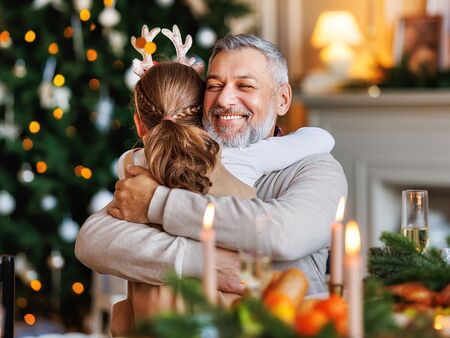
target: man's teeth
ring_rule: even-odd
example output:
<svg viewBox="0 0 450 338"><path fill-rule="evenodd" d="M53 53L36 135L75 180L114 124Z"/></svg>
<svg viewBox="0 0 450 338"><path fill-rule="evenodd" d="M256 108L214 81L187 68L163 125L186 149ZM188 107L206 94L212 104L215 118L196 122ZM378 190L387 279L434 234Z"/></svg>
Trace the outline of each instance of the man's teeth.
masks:
<svg viewBox="0 0 450 338"><path fill-rule="evenodd" d="M244 116L240 115L219 115L218 118L223 120L227 120L238 119L244 118Z"/></svg>

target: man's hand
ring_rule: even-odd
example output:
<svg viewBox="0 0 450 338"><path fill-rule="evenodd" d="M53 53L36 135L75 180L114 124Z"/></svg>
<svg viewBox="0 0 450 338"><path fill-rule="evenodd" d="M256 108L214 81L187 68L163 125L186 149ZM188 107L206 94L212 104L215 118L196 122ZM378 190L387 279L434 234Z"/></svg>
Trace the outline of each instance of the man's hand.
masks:
<svg viewBox="0 0 450 338"><path fill-rule="evenodd" d="M217 248L217 261L218 283L218 289L221 291L243 295L245 290L245 285L241 283L240 274L240 264L239 255L237 252L226 250L221 248Z"/></svg>
<svg viewBox="0 0 450 338"><path fill-rule="evenodd" d="M110 203L107 209L110 215L117 218L136 223L149 223L147 212L152 198L159 184L151 178L147 170L140 167L130 167L126 169L127 178L117 181L114 194L115 199Z"/></svg>

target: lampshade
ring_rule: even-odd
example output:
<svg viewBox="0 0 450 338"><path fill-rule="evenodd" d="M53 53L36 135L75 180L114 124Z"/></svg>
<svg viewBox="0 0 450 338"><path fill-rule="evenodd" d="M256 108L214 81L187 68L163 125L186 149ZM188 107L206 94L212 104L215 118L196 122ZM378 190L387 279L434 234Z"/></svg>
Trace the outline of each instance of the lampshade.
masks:
<svg viewBox="0 0 450 338"><path fill-rule="evenodd" d="M358 27L358 25L353 15L348 11L326 11L321 13L315 26L311 40L311 42L314 47L321 48L333 43L340 42L351 45L357 45L362 43L362 35Z"/></svg>

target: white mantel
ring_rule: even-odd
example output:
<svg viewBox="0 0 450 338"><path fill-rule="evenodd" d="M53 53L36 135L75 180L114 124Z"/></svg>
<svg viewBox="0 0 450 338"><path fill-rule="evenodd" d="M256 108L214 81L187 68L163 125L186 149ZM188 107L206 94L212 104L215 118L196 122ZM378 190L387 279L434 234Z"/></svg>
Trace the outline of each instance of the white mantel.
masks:
<svg viewBox="0 0 450 338"><path fill-rule="evenodd" d="M450 188L450 91L416 91L383 93L374 99L365 93L352 93L310 96L299 96L309 115L309 125L325 128L335 137L336 145L332 153L342 165L346 174L349 186L349 198L346 219L356 219L360 225L365 247L379 244L378 238L382 230L396 231L400 220L400 192L402 188ZM448 205L450 210L450 199Z"/></svg>

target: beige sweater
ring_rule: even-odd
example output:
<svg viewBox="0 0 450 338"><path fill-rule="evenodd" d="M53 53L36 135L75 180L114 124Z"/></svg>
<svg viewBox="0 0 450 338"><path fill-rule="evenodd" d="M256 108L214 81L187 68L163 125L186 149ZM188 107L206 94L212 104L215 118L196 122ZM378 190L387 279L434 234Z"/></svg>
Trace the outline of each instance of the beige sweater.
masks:
<svg viewBox="0 0 450 338"><path fill-rule="evenodd" d="M258 218L261 222L261 226L264 230L261 240L266 246L275 261L275 269L283 269L293 266L302 269L308 277L310 285L309 294L324 292L326 288L324 276L327 251L330 241L330 226L334 219L339 198L347 193L347 183L341 166L330 154L322 154L308 157L285 169L262 177L256 183L258 199L243 200L233 197L222 197L204 196L178 189L158 188L149 209L150 222L164 224L164 231L144 224L137 224L119 220L110 216L103 210L89 217L82 227L76 242L75 253L79 260L97 272L111 274L130 280L153 284L162 284L162 279L169 268L175 269L178 274L188 277L201 275L201 246L198 240L204 210L208 201L212 201L216 204L215 226L218 246L234 250L251 250L255 248L254 232L249 230Z"/></svg>

